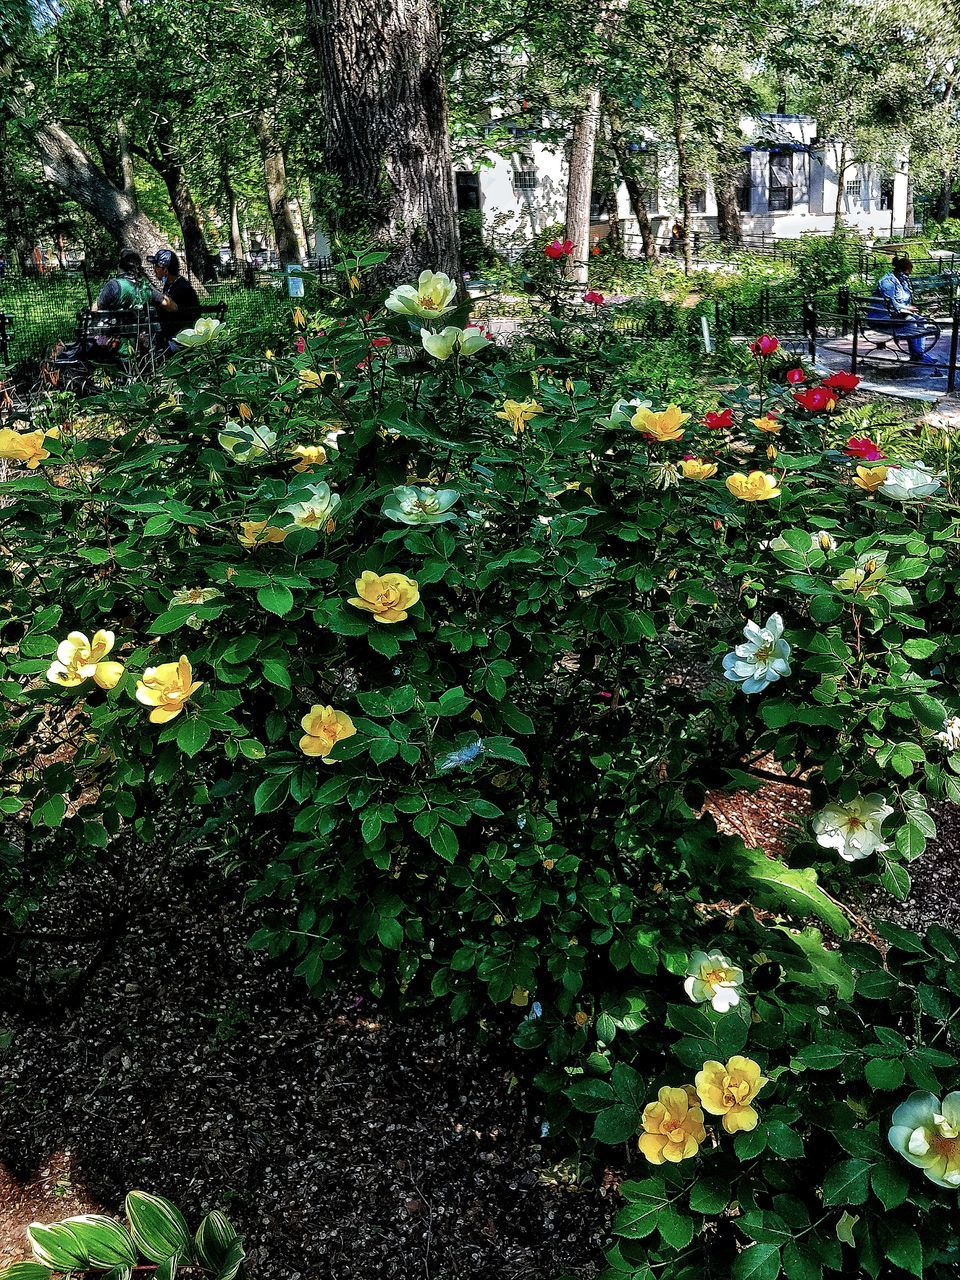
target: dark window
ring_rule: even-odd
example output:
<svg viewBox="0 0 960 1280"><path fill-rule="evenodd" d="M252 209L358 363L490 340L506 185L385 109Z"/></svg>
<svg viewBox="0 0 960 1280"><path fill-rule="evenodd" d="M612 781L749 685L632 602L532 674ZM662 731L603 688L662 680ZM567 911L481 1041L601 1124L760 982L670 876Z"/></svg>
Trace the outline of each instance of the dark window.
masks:
<svg viewBox="0 0 960 1280"><path fill-rule="evenodd" d="M481 206L479 174L472 172L458 172L455 174L457 205L458 211L479 210Z"/></svg>
<svg viewBox="0 0 960 1280"><path fill-rule="evenodd" d="M608 217L608 203L605 195L593 192L591 196L590 213L590 217L591 221L597 221L602 220Z"/></svg>
<svg viewBox="0 0 960 1280"><path fill-rule="evenodd" d="M845 192L848 197L860 197L862 193L862 179L858 178L854 179L846 179Z"/></svg>
<svg viewBox="0 0 960 1280"><path fill-rule="evenodd" d="M768 206L771 211L792 211L794 196L794 152L790 150L770 151L769 162L769 201Z"/></svg>
<svg viewBox="0 0 960 1280"><path fill-rule="evenodd" d="M537 188L538 184L538 177L536 169L528 168L529 169L514 170L513 175L513 185L516 190L533 190Z"/></svg>
<svg viewBox="0 0 960 1280"><path fill-rule="evenodd" d="M702 214L706 212L706 192L704 188L695 188L690 190L689 197L690 212Z"/></svg>
<svg viewBox="0 0 960 1280"><path fill-rule="evenodd" d="M632 156L634 175L639 184L639 196L648 214L656 214L659 209L659 162L657 149L644 144L643 149L638 148Z"/></svg>
<svg viewBox="0 0 960 1280"><path fill-rule="evenodd" d="M752 197L752 170L749 163L740 170L735 179L735 195L737 207L741 212L751 213Z"/></svg>
<svg viewBox="0 0 960 1280"><path fill-rule="evenodd" d="M878 209L883 210L892 211L894 207L894 180L893 176L882 176L880 182L880 192Z"/></svg>

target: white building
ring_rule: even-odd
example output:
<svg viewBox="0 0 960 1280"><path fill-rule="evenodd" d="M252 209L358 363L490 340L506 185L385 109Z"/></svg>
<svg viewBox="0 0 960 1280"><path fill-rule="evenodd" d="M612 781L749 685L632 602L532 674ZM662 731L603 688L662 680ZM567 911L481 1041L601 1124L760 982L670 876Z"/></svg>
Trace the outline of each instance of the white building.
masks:
<svg viewBox="0 0 960 1280"><path fill-rule="evenodd" d="M902 159L887 167L841 162L841 145L818 136L815 119L806 116L768 115L741 122L745 143L743 167L736 186L743 234L793 239L806 232L829 233L834 226L839 184L841 218L845 225L882 237L902 229L906 221L907 176ZM516 136L516 150L507 156L487 151L473 170L461 166L456 175L459 208L481 210L485 234L504 250L523 244L546 227L564 220L567 164L561 147L540 142L528 136L532 131L498 123ZM646 195L645 205L659 241L666 242L679 211L675 155L672 146L649 135L631 145ZM713 237L717 231L717 205L711 181L706 177L702 187L691 194L692 229ZM619 186L616 212L629 252L639 252L639 231L624 185ZM610 214L601 198L594 201L592 238L604 238L609 232Z"/></svg>

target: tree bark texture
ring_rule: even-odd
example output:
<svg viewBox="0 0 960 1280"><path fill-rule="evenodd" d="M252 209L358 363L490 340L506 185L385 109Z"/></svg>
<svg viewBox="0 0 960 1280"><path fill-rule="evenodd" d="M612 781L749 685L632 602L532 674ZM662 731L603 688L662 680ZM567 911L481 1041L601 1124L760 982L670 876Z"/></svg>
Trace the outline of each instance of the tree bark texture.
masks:
<svg viewBox="0 0 960 1280"><path fill-rule="evenodd" d="M36 136L38 150L45 178L59 188L104 226L120 246L133 248L144 257L162 245L165 239L160 229L138 209L133 201L109 181L105 174L58 122L50 122L40 126Z"/></svg>
<svg viewBox="0 0 960 1280"><path fill-rule="evenodd" d="M683 246L685 271L688 275L692 269L692 237L690 223L690 199L691 173L686 142L686 131L679 82L674 82L672 94L673 108L673 131L677 162L678 190L681 209L681 219L684 233Z"/></svg>
<svg viewBox="0 0 960 1280"><path fill-rule="evenodd" d="M565 218L565 235L575 246L574 252L566 261L566 276L572 281L585 285L588 281L588 268L590 245L590 212L596 144L600 117L600 90L595 87L588 90L585 100L575 118L571 140Z"/></svg>
<svg viewBox="0 0 960 1280"><path fill-rule="evenodd" d="M739 248L743 246L743 238L736 187L734 183L728 179L719 178L716 183L715 191L717 204L719 238L729 246Z"/></svg>
<svg viewBox="0 0 960 1280"><path fill-rule="evenodd" d="M311 34L321 67L325 114L324 169L337 180L339 189L326 213L331 231L361 242L364 236L391 254L376 274L378 284L412 281L423 268L441 270L460 282L461 261L437 0L307 0Z"/></svg>
<svg viewBox="0 0 960 1280"><path fill-rule="evenodd" d="M204 233L201 215L189 185L181 158L175 145L167 140L157 140L154 151L143 154L163 180L175 215L181 228L186 261L190 274L198 281L208 281L214 277L213 259Z"/></svg>
<svg viewBox="0 0 960 1280"><path fill-rule="evenodd" d="M658 249L655 236L643 196L643 188L636 165L625 143L619 121L612 116L607 118L609 123L609 145L612 156L626 188L634 216L638 224L644 258L649 261L656 261L658 257Z"/></svg>
<svg viewBox="0 0 960 1280"><path fill-rule="evenodd" d="M235 262L241 262L244 257L244 251L241 233L239 215L239 202L231 180L226 157L224 156L221 163L221 180L228 207L229 240L231 255Z"/></svg>
<svg viewBox="0 0 960 1280"><path fill-rule="evenodd" d="M298 263L301 257L293 214L282 147L274 125L265 111L258 111L253 120L254 130L261 152L268 206L273 226L280 261L283 266Z"/></svg>

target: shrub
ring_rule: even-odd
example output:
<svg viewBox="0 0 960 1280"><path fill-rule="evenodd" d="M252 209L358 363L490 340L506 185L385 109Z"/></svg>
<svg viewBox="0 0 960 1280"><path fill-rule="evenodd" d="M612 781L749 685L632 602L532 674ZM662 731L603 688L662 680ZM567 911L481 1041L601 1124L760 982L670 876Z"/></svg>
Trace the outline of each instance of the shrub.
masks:
<svg viewBox="0 0 960 1280"><path fill-rule="evenodd" d="M960 799L955 606L957 527L945 433L896 437L887 475L860 440L838 449L831 417L849 386L790 384L774 339L757 346L751 384L729 389L722 402L690 390L697 418L631 381L631 346L596 312L589 360L576 325L554 315L540 340L501 352L474 333L450 332L427 354L409 297L400 316L343 302L343 325L315 335L296 312L281 355L240 357L215 341L170 360L158 385L131 387L45 438L2 443L18 467L5 483L8 592L3 655L5 810L18 818L4 864L6 909L22 918L42 879L122 833L151 857L155 843L179 842L241 866L266 918L252 945L291 958L313 992L360 971L376 995L445 1004L454 1018L497 1014L534 1061L554 1122L596 1142L633 1139L657 1090L715 1080L714 1062L749 1056L759 1124L735 1137L674 1092L697 1153L665 1178L626 1186L628 1200L658 1207L612 1264L637 1276L722 1274L811 1276L851 1238L867 1260L888 1246L914 1260L913 1231L931 1221L928 1274L948 1276L952 1247L936 1214L940 1197L881 1147L877 1135L907 1081L942 1095L957 1061L932 1039L953 1024L933 948L899 929L879 934L907 954L899 969L861 928L856 899L871 884L905 897L910 864L934 832L927 796ZM708 791L756 786L772 772L800 789L817 815L781 861L719 834L703 807ZM689 1002L713 987L718 969L743 971L740 1002L722 1014ZM868 1039L878 991L889 1022ZM431 300L433 328L451 320Z"/></svg>

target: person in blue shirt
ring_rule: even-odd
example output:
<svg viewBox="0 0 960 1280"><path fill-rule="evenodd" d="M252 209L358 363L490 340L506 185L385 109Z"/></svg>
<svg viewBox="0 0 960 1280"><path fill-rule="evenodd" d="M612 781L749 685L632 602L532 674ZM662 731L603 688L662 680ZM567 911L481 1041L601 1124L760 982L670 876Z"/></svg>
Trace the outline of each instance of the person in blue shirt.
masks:
<svg viewBox="0 0 960 1280"><path fill-rule="evenodd" d="M913 293L910 279L913 269L913 263L908 256L898 257L894 256L892 264L892 270L882 277L878 283L868 308L866 318L874 328L895 332L898 337L906 338L912 363L937 365L936 359L924 350L922 338L925 322L917 307L913 305Z"/></svg>

